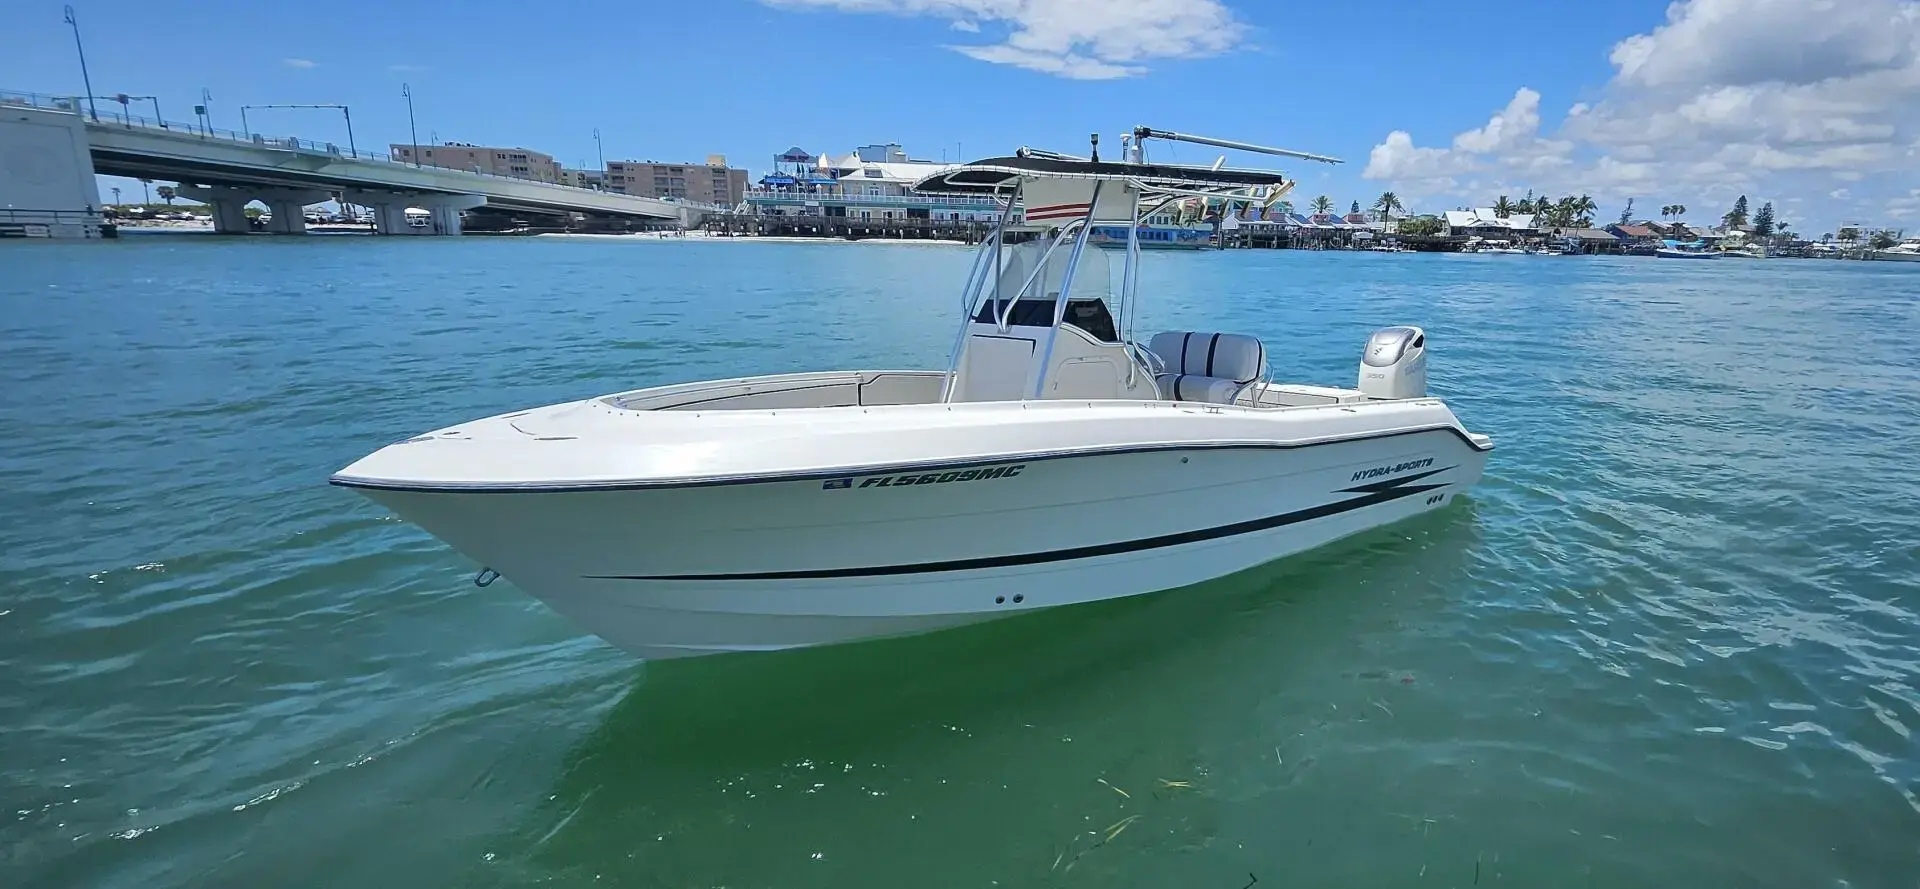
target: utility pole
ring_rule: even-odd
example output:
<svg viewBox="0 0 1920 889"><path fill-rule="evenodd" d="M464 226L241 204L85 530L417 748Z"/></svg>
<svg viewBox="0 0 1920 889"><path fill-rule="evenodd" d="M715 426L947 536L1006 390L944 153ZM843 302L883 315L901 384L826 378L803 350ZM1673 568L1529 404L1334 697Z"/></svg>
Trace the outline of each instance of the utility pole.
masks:
<svg viewBox="0 0 1920 889"><path fill-rule="evenodd" d="M63 10L64 14L64 21L71 26L75 37L76 47L83 75L83 81L88 97L88 104L90 116L93 121L98 122L97 110L94 104L93 91L90 84L90 77L86 63L75 11L71 5L66 5Z"/></svg>
<svg viewBox="0 0 1920 889"><path fill-rule="evenodd" d="M417 136L417 129L415 123L413 103L409 84L403 83L402 95L406 99L408 108L411 144L414 166L420 167L420 151Z"/></svg>
<svg viewBox="0 0 1920 889"><path fill-rule="evenodd" d="M606 165L600 131L596 126L593 131L593 136L596 143L596 147L601 171L603 175L606 169Z"/></svg>

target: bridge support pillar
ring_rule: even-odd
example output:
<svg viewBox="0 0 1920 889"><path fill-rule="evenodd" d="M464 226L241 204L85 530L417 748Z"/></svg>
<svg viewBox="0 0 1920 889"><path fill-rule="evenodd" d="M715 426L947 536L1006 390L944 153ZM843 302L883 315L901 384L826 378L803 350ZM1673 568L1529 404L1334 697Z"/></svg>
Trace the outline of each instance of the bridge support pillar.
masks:
<svg viewBox="0 0 1920 889"><path fill-rule="evenodd" d="M350 190L342 193L342 200L371 207L375 215L375 229L378 234L457 235L462 233L460 211L475 209L488 203L485 196L361 191ZM420 225L406 215L408 208L417 208L428 212Z"/></svg>
<svg viewBox="0 0 1920 889"><path fill-rule="evenodd" d="M250 225L245 213L245 206L253 200L253 194L246 189L224 186L202 186L182 182L175 191L179 196L204 203L212 207L215 232L219 234L244 234L250 232Z"/></svg>
<svg viewBox="0 0 1920 889"><path fill-rule="evenodd" d="M244 211L246 205L256 200L268 205L271 218L267 231L283 234L300 234L305 232L304 209L306 205L326 201L330 196L328 192L318 190L244 186L204 186L182 183L176 191L180 196L206 203L213 208L216 234L244 234L252 229Z"/></svg>
<svg viewBox="0 0 1920 889"><path fill-rule="evenodd" d="M323 190L277 188L258 188L255 197L268 205L271 217L266 230L276 234L302 234L306 233L304 209L307 205L321 203L330 199L331 193Z"/></svg>

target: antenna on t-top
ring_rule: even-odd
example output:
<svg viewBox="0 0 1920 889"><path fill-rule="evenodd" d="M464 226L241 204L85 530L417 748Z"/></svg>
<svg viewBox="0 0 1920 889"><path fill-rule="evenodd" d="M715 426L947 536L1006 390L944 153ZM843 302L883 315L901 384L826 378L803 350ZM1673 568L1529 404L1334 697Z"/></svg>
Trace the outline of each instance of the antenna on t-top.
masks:
<svg viewBox="0 0 1920 889"><path fill-rule="evenodd" d="M1099 142L1099 133L1092 133L1090 137L1092 149L1091 154L1090 161L1095 163L1099 162L1098 146Z"/></svg>

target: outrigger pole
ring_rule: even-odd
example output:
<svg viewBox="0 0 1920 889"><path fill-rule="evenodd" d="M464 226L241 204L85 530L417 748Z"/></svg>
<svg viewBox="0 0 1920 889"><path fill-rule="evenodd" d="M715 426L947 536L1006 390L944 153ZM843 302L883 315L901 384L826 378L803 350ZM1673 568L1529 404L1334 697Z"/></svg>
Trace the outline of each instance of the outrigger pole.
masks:
<svg viewBox="0 0 1920 889"><path fill-rule="evenodd" d="M1136 126L1133 131L1135 149L1148 138L1185 142L1267 154L1330 164L1344 163L1340 159L1326 156L1223 139L1187 134L1141 126Z"/></svg>

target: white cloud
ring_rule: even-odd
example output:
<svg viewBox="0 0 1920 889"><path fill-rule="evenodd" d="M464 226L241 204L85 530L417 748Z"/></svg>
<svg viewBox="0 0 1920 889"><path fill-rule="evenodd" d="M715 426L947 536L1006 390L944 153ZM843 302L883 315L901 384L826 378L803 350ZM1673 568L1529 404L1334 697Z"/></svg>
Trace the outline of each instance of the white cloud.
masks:
<svg viewBox="0 0 1920 889"><path fill-rule="evenodd" d="M1905 220L1920 216L1920 188L1909 190L1906 195L1893 198L1888 201L1885 211L1886 215L1894 219Z"/></svg>
<svg viewBox="0 0 1920 889"><path fill-rule="evenodd" d="M285 58L282 63L288 67L298 69L309 69L317 67L317 63L311 60L299 58Z"/></svg>
<svg viewBox="0 0 1920 889"><path fill-rule="evenodd" d="M1145 74L1148 61L1213 56L1238 47L1246 29L1219 0L880 0L762 0L772 6L933 17L947 20L955 31L980 34L987 27L1006 32L998 43L959 45L947 47L975 59L1073 79L1111 79Z"/></svg>
<svg viewBox="0 0 1920 889"><path fill-rule="evenodd" d="M1523 86L1485 125L1459 133L1446 148L1421 146L1406 131L1394 131L1373 149L1364 176L1389 181L1402 191L1490 201L1492 194L1462 194L1459 183L1471 172L1470 187L1592 194L1605 204L1637 195L1643 203L1672 200L1716 207L1742 192L1764 192L1783 201L1792 193L1846 200L1828 191L1838 182L1861 183L1845 194L1865 199L1896 185L1903 191L1920 148L1920 0L1681 0L1669 6L1665 22L1612 47L1613 77L1589 101L1573 104L1557 127L1543 134L1539 94ZM1810 213L1838 212L1831 203Z"/></svg>

